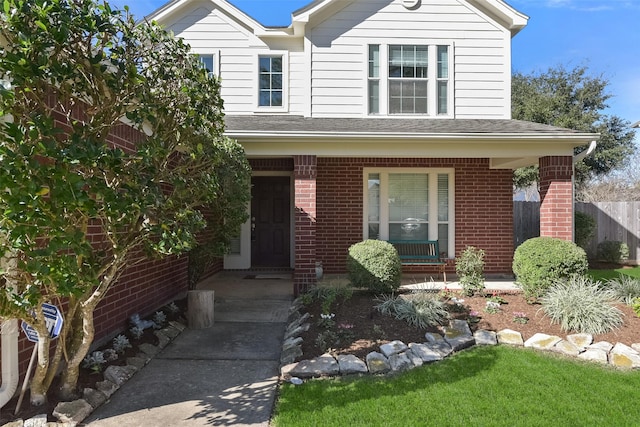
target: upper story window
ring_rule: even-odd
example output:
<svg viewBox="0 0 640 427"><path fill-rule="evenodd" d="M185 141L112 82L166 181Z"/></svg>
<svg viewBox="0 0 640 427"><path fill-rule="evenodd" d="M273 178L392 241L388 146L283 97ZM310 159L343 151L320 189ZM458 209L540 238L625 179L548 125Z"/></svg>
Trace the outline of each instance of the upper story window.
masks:
<svg viewBox="0 0 640 427"><path fill-rule="evenodd" d="M450 114L451 93L449 60L450 50L449 46L443 45L369 45L368 56L368 114L411 115L446 116Z"/></svg>
<svg viewBox="0 0 640 427"><path fill-rule="evenodd" d="M283 58L281 55L275 56L259 55L259 94L258 105L261 107L283 107Z"/></svg>
<svg viewBox="0 0 640 427"><path fill-rule="evenodd" d="M218 76L217 68L219 64L218 55L217 53L212 53L210 54L198 54L198 58L200 61L203 68L207 70L209 76Z"/></svg>

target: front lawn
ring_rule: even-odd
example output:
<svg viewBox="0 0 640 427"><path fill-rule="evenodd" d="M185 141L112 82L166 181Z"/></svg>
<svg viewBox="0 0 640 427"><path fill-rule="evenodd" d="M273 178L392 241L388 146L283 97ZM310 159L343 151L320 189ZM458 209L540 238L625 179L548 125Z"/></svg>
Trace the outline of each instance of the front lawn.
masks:
<svg viewBox="0 0 640 427"><path fill-rule="evenodd" d="M529 426L637 425L640 419L640 410L637 405L637 394L640 389L640 371L619 371L612 368L579 362L540 352L503 346L479 347L459 353L438 363L416 369L394 377L374 377L310 380L299 386L282 384L273 424L278 427L295 426L367 426L448 425Z"/></svg>
<svg viewBox="0 0 640 427"><path fill-rule="evenodd" d="M636 266L631 268L627 267L615 269L599 270L594 269L590 269L587 273L592 279L604 282L610 279L618 277L621 275L626 275L635 278L640 278L640 266Z"/></svg>

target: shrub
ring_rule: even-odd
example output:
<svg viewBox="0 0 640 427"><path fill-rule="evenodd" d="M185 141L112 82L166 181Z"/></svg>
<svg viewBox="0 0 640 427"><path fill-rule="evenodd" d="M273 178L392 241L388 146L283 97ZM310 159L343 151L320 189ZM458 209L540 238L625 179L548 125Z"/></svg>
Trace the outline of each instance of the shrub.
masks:
<svg viewBox="0 0 640 427"><path fill-rule="evenodd" d="M600 334L609 332L619 327L623 322L621 311L612 305L616 302L615 294L609 289L603 289L600 283L583 276L574 276L566 282L560 281L554 284L540 300L542 304L542 309L553 322L559 324L564 332L574 331L581 333Z"/></svg>
<svg viewBox="0 0 640 427"><path fill-rule="evenodd" d="M484 288L484 279L483 275L484 269L484 258L485 252L481 249L476 248L468 245L458 258L456 258L456 273L458 276L459 282L467 296L472 296Z"/></svg>
<svg viewBox="0 0 640 427"><path fill-rule="evenodd" d="M323 313L329 313L335 301L340 298L344 302L351 298L353 294L353 290L349 287L327 286L315 286L301 296L302 301L305 305L309 305L315 301L321 301L321 309Z"/></svg>
<svg viewBox="0 0 640 427"><path fill-rule="evenodd" d="M631 306L632 306L632 308L638 317L640 317L640 297L633 299Z"/></svg>
<svg viewBox="0 0 640 427"><path fill-rule="evenodd" d="M577 245L585 249L591 239L595 234L596 224L597 226L596 220L588 214L582 212L576 211L575 214L575 240Z"/></svg>
<svg viewBox="0 0 640 427"><path fill-rule="evenodd" d="M395 248L388 242L377 240L367 240L355 244L350 247L348 252L347 265L348 278L351 284L355 287L364 287L374 292L383 293L392 291L396 289L400 286L401 278L401 264L399 256Z"/></svg>
<svg viewBox="0 0 640 427"><path fill-rule="evenodd" d="M537 237L528 240L521 244L515 251L513 263L513 270L517 280L516 284L522 289L526 298L535 299L541 297L552 284L561 279L567 279L573 275L584 275L588 268L587 256L584 250L571 242L549 237Z"/></svg>
<svg viewBox="0 0 640 427"><path fill-rule="evenodd" d="M447 318L448 314L444 303L434 295L429 295L425 294L411 299L406 299L396 296L384 296L379 299L380 303L374 307L383 314L391 315L397 319L406 321L410 325L423 329L432 326L442 324L443 320Z"/></svg>
<svg viewBox="0 0 640 427"><path fill-rule="evenodd" d="M622 262L627 260L629 256L629 249L627 244L619 241L606 240L599 243L597 247L597 258L604 261L618 264Z"/></svg>
<svg viewBox="0 0 640 427"><path fill-rule="evenodd" d="M607 281L605 287L611 289L617 300L630 306L635 298L640 298L640 280L626 275L622 275Z"/></svg>

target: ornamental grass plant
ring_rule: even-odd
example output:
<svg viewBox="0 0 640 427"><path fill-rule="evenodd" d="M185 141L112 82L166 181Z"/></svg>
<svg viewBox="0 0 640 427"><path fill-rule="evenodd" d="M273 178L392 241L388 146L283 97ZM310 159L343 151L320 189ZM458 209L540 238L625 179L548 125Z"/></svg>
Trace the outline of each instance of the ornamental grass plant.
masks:
<svg viewBox="0 0 640 427"><path fill-rule="evenodd" d="M601 282L595 282L585 276L576 275L565 281L557 281L540 300L543 312L555 323L559 324L563 331L596 334L601 334L609 332L621 326L623 322L623 316L620 310L613 305L617 302L617 294L610 289L603 288Z"/></svg>

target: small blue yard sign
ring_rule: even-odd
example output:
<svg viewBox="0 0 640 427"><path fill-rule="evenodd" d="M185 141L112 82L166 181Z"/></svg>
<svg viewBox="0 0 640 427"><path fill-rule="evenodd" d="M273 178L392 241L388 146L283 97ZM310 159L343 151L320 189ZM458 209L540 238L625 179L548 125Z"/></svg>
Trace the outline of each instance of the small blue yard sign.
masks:
<svg viewBox="0 0 640 427"><path fill-rule="evenodd" d="M42 306L45 322L51 338L54 339L58 337L61 331L64 320L62 314L55 305L44 303ZM21 326L28 340L32 342L38 342L38 335L35 329L23 320Z"/></svg>

